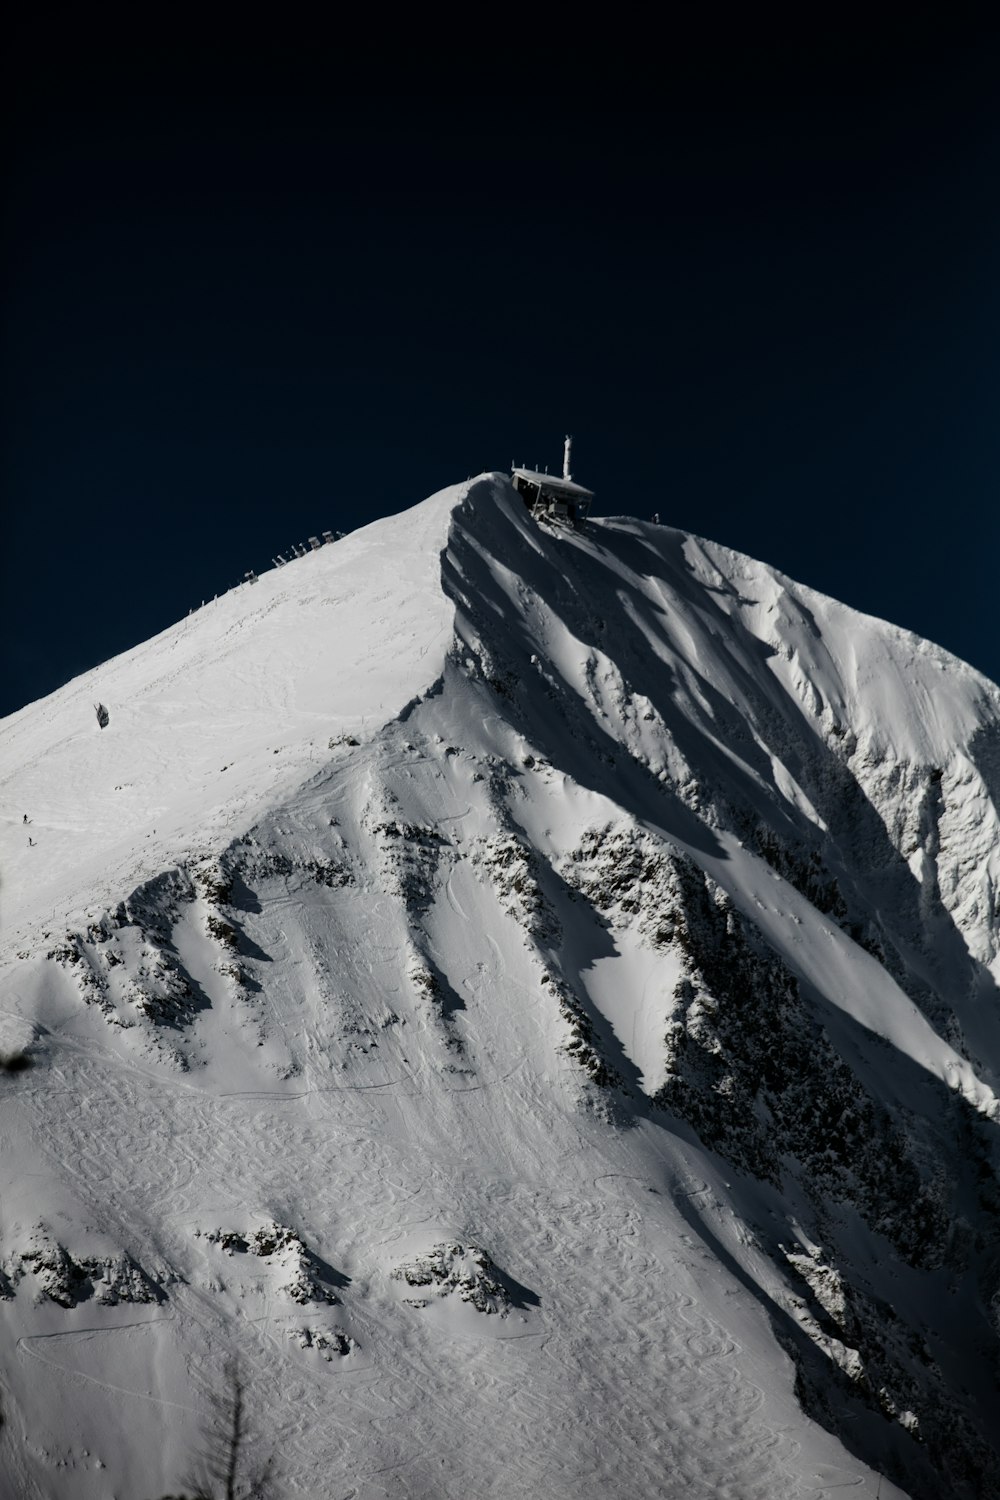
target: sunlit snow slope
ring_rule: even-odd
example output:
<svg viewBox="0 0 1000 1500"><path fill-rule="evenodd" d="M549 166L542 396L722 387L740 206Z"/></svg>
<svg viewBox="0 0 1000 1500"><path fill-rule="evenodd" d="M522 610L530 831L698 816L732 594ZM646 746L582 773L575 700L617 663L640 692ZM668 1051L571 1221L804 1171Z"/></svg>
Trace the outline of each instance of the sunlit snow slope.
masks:
<svg viewBox="0 0 1000 1500"><path fill-rule="evenodd" d="M229 592L162 635L4 721L0 743L4 852L0 1107L0 1494L140 1500L187 1488L235 1359L251 1424L240 1463L274 1463L273 1493L292 1497L757 1497L997 1496L998 1253L1000 691L940 649L825 598L724 547L629 519L594 520L583 533L538 528L504 478L489 474Z"/></svg>

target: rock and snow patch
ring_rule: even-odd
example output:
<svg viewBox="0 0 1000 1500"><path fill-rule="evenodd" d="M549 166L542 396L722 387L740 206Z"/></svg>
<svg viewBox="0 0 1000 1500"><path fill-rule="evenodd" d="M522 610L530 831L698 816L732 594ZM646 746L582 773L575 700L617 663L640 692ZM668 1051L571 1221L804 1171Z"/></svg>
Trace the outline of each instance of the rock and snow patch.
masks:
<svg viewBox="0 0 1000 1500"><path fill-rule="evenodd" d="M499 1271L485 1250L471 1243L445 1242L434 1246L397 1267L391 1274L413 1291L403 1299L411 1306L423 1308L440 1299L455 1298L484 1314L497 1314L503 1319L509 1315L511 1308L510 1298L501 1280Z"/></svg>
<svg viewBox="0 0 1000 1500"><path fill-rule="evenodd" d="M286 1226L270 1220L252 1230L216 1229L206 1232L205 1237L209 1244L216 1245L228 1256L251 1256L263 1261L274 1276L277 1290L302 1306L315 1303L335 1305L340 1301L334 1286L335 1273L315 1252L308 1248L300 1234Z"/></svg>
<svg viewBox="0 0 1000 1500"><path fill-rule="evenodd" d="M968 1468L970 1452L985 1468L989 1453L969 1428L968 1420L924 1338L901 1320L894 1308L882 1299L875 1299L851 1281L849 1269L832 1265L820 1246L804 1241L795 1246L781 1246L781 1253L807 1291L805 1297L794 1292L783 1299L793 1319L821 1353L838 1368L867 1404L921 1443L929 1443L958 1472ZM829 1393L821 1393L814 1374L805 1376L802 1389L807 1404L829 1400Z"/></svg>
<svg viewBox="0 0 1000 1500"><path fill-rule="evenodd" d="M127 1028L144 1021L152 1027L178 1032L188 1027L209 1002L182 963L176 949L175 932L184 911L196 898L197 892L188 872L179 866L145 882L115 908L92 920L84 931L68 931L64 940L46 953L46 958L65 967L74 979L82 999L100 1009L110 1023Z"/></svg>
<svg viewBox="0 0 1000 1500"><path fill-rule="evenodd" d="M477 841L471 856L473 866L495 893L502 909L521 926L527 936L540 943L557 944L560 934L560 925L541 883L541 859L523 837L510 829Z"/></svg>
<svg viewBox="0 0 1000 1500"><path fill-rule="evenodd" d="M619 1073L601 1054L594 1024L577 998L566 983L555 974L547 971L541 975L540 982L546 993L556 1001L560 1018L567 1030L559 1048L583 1069L593 1084L602 1089L621 1088L624 1083Z"/></svg>
<svg viewBox="0 0 1000 1500"><path fill-rule="evenodd" d="M575 848L559 862L561 876L619 931L635 927L645 942L657 949L667 948L677 940L682 873L691 865L676 849L646 830L630 826L608 824L587 829Z"/></svg>
<svg viewBox="0 0 1000 1500"><path fill-rule="evenodd" d="M102 1305L163 1303L168 1298L159 1280L148 1273L124 1250L105 1256L73 1254L53 1236L46 1226L38 1224L25 1246L8 1255L0 1273L0 1295L12 1297L22 1282L32 1289L36 1302L50 1301L68 1310L90 1300Z"/></svg>
<svg viewBox="0 0 1000 1500"><path fill-rule="evenodd" d="M384 788L363 814L362 824L372 841L382 889L395 895L402 903L411 921L416 921L430 908L445 877L442 872L452 861L454 852L442 832L432 825L408 820L400 816L395 796Z"/></svg>
<svg viewBox="0 0 1000 1500"><path fill-rule="evenodd" d="M287 1329L287 1337L295 1341L300 1349L315 1351L324 1361L331 1362L335 1357L343 1357L350 1354L358 1348L356 1340L342 1329L335 1327L321 1327L304 1324L302 1327Z"/></svg>

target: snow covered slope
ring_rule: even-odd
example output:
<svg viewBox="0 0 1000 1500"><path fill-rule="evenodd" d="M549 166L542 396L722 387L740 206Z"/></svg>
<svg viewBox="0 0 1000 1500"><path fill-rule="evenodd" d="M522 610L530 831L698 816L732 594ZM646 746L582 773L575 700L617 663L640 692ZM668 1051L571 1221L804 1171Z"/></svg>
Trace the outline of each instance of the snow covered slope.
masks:
<svg viewBox="0 0 1000 1500"><path fill-rule="evenodd" d="M1000 691L947 653L711 543L628 519L595 520L583 534L540 530L503 477L489 474L227 593L169 631L3 722L0 750L5 826L0 1071L0 1492L33 1497L150 1497L182 1487L235 1357L252 1427L242 1458L275 1461L275 1493L288 1496L585 1497L993 1496L1000 1493L992 1434L1000 1350L997 1158L1000 1085Z"/></svg>

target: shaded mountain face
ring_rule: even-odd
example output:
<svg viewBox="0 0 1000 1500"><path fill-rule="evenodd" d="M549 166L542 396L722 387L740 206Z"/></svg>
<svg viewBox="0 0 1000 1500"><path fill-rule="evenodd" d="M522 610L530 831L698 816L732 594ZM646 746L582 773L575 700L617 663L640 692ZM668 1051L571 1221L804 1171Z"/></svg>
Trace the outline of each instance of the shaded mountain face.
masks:
<svg viewBox="0 0 1000 1500"><path fill-rule="evenodd" d="M28 1496L152 1495L183 1488L227 1361L238 1360L251 1420L240 1462L274 1461L279 1494L730 1497L999 1495L993 1433L1000 1348L997 1146L1000 1051L1000 691L947 653L707 541L628 519L595 520L581 533L537 527L501 475L473 480L227 594L169 631L6 721L0 766L8 817L1 1047L0 1372L5 1490Z"/></svg>

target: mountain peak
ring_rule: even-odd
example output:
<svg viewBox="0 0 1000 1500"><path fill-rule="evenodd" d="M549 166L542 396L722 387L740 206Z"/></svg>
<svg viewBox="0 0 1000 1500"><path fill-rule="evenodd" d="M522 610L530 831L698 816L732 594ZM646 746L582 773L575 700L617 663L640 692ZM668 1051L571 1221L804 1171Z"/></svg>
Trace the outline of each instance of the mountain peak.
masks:
<svg viewBox="0 0 1000 1500"><path fill-rule="evenodd" d="M24 1061L0 1079L11 1106L0 1294L12 1355L3 1375L25 1442L5 1448L10 1483L51 1496L105 1494L108 1472L122 1494L175 1488L224 1356L238 1358L256 1421L248 1459L274 1448L290 1488L378 1496L392 1470L410 1494L583 1495L662 1495L680 1474L687 1494L764 1499L851 1484L864 1493L991 1495L996 1281L989 1249L997 1211L1000 693L941 649L817 594L742 554L661 525L615 516L572 527L537 520L506 476L486 473L249 582L7 721L0 769L9 801L3 1056ZM38 1394L56 1380L72 1421L57 1434Z"/></svg>

